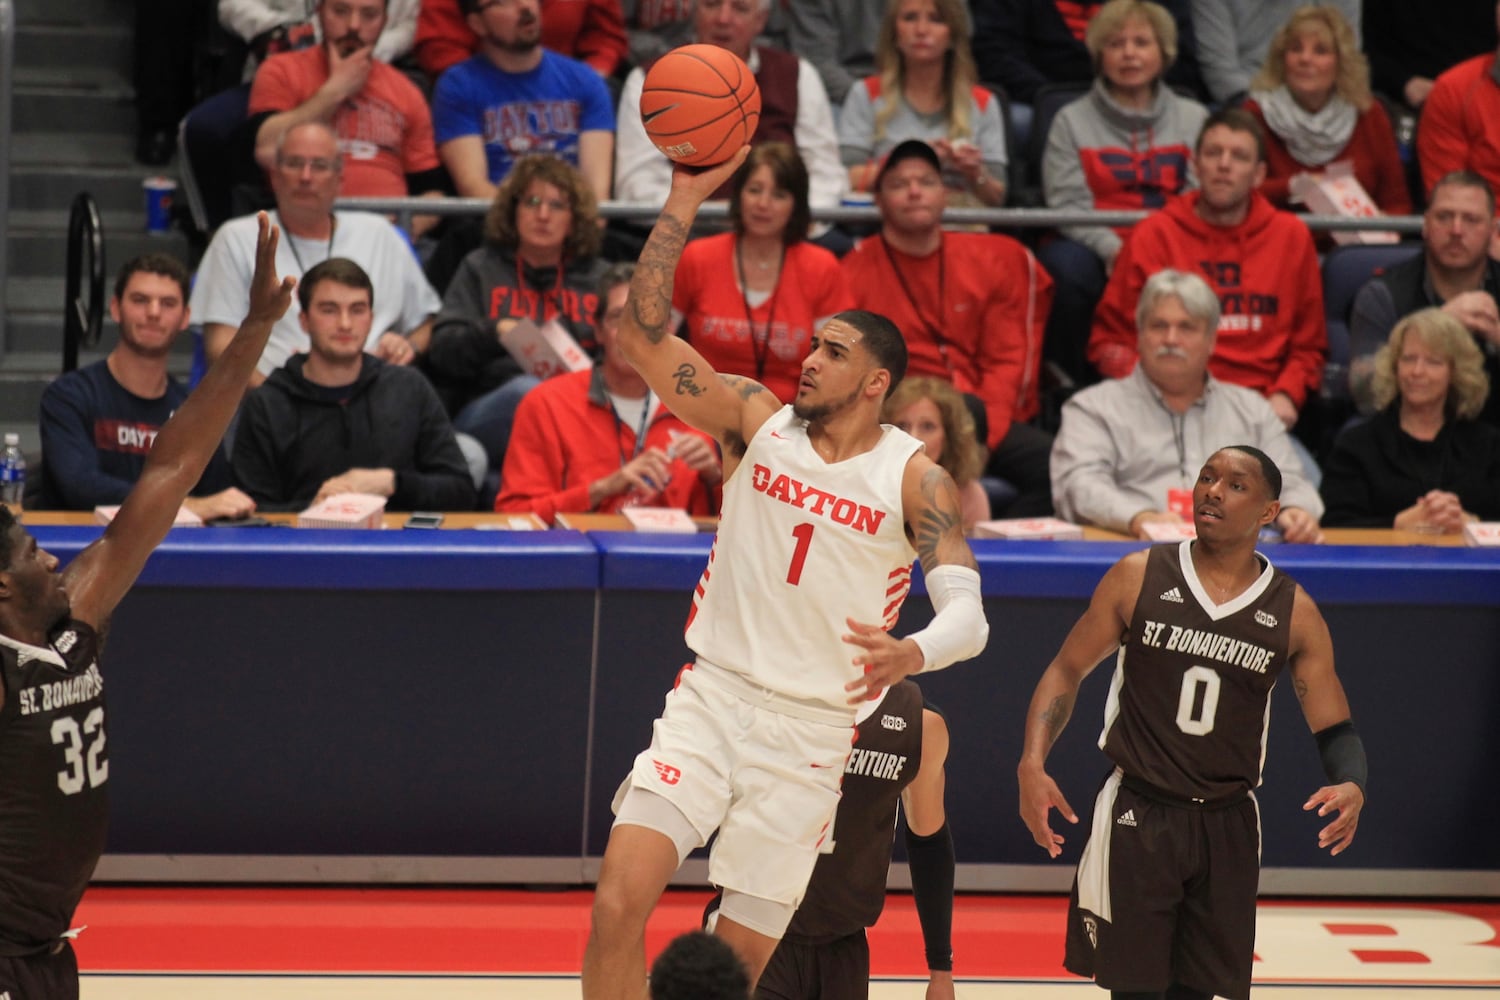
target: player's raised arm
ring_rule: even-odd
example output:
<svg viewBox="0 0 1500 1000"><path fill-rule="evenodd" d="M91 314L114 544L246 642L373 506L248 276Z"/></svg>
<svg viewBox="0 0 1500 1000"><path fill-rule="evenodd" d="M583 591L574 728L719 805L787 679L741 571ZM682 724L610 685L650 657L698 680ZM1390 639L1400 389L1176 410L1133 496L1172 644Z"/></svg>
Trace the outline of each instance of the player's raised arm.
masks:
<svg viewBox="0 0 1500 1000"><path fill-rule="evenodd" d="M275 324L289 306L295 279L277 279L275 261L279 232L262 212L248 314L231 342L187 400L162 429L151 450L140 477L104 534L75 558L64 572L74 617L98 627L103 625L140 573L148 557L169 530L185 497L196 483L220 443Z"/></svg>
<svg viewBox="0 0 1500 1000"><path fill-rule="evenodd" d="M718 375L690 344L671 332L671 311L674 276L695 217L702 203L735 172L746 157L749 147L744 147L725 163L704 169L675 166L669 196L641 254L632 279L627 307L620 325L618 343L626 357L670 410L685 422L721 440L731 452L749 440L765 418L781 406L760 384L742 377Z"/></svg>
<svg viewBox="0 0 1500 1000"><path fill-rule="evenodd" d="M1299 585L1294 602L1289 669L1301 708L1316 740L1324 769L1330 783L1318 789L1303 805L1304 812L1316 809L1319 817L1335 814L1335 819L1319 831L1319 847L1329 847L1336 856L1352 843L1365 799L1368 766L1364 746L1354 726L1345 692L1335 670L1332 641L1326 623L1315 603Z"/></svg>
<svg viewBox="0 0 1500 1000"><path fill-rule="evenodd" d="M1072 824L1078 818L1045 768L1046 758L1070 718L1082 680L1120 644L1144 576L1147 553L1142 551L1124 557L1108 571L1093 593L1088 609L1073 627L1053 661L1047 666L1034 692L1026 717L1022 756L1017 769L1020 797L1020 814L1038 845L1057 858L1065 839L1050 828L1048 813L1054 807Z"/></svg>

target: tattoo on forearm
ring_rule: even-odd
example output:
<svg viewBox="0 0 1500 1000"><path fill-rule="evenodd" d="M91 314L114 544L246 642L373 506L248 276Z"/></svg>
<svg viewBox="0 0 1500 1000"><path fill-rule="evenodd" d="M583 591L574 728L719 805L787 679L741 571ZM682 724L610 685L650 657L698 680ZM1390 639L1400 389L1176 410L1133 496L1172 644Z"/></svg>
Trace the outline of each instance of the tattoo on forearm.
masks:
<svg viewBox="0 0 1500 1000"><path fill-rule="evenodd" d="M705 387L698 384L694 379L697 374L695 366L690 363L683 363L674 371L673 376L676 381L676 394L696 397L701 395L706 391Z"/></svg>
<svg viewBox="0 0 1500 1000"><path fill-rule="evenodd" d="M1066 694L1055 697L1041 712L1039 717L1044 727L1047 749L1051 748L1065 726L1071 714L1072 699Z"/></svg>
<svg viewBox="0 0 1500 1000"><path fill-rule="evenodd" d="M938 550L943 541L955 533L961 537L962 529L957 491L950 476L937 466L925 473L920 487L925 503L916 531L915 546L924 572L929 572L938 565Z"/></svg>
<svg viewBox="0 0 1500 1000"><path fill-rule="evenodd" d="M743 376L720 374L720 379L730 388L734 390L741 400L748 400L754 396L766 391L763 385Z"/></svg>
<svg viewBox="0 0 1500 1000"><path fill-rule="evenodd" d="M663 214L659 218L638 260L636 271L632 281L629 302L633 321L651 344L660 343L668 333L674 274L690 229L689 225L669 215Z"/></svg>

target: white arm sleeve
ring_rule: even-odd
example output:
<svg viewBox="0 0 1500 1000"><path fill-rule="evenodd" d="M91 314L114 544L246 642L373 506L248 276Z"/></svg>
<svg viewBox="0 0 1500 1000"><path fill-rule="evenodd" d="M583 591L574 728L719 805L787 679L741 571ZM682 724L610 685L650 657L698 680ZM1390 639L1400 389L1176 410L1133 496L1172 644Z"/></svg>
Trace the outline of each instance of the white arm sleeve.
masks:
<svg viewBox="0 0 1500 1000"><path fill-rule="evenodd" d="M909 636L922 651L924 659L923 672L931 672L978 655L985 647L989 633L989 627L982 607L980 577L977 571L963 566L941 565L925 575L926 588L937 615L927 627Z"/></svg>

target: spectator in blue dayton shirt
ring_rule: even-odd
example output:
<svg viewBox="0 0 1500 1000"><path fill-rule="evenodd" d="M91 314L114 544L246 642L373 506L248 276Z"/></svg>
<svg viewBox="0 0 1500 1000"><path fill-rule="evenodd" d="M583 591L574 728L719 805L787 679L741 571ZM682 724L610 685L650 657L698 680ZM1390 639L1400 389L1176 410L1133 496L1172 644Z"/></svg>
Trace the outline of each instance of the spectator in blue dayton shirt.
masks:
<svg viewBox="0 0 1500 1000"><path fill-rule="evenodd" d="M127 262L119 273L110 305L111 318L119 325L119 341L105 359L63 375L50 384L41 398L39 420L44 460L39 506L78 510L122 503L141 474L159 430L187 398L188 390L167 372L173 341L191 322L187 302L189 275L185 266L173 256L150 253ZM221 447L215 453L183 506L204 519L244 517L255 509L254 500L233 486L228 462Z"/></svg>
<svg viewBox="0 0 1500 1000"><path fill-rule="evenodd" d="M450 68L438 81L433 97L434 128L440 155L461 196L490 199L517 159L532 153L552 153L578 168L600 201L609 198L614 140L614 111L606 84L590 66L542 48L540 0L461 0L466 20L480 41L477 55Z"/></svg>

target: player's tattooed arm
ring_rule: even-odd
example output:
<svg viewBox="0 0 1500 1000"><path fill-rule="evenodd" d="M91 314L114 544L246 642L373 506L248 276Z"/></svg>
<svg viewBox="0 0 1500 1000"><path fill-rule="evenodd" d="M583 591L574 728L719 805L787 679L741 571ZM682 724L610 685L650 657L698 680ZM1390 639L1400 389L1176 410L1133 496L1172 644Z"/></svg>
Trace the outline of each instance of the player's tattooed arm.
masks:
<svg viewBox="0 0 1500 1000"><path fill-rule="evenodd" d="M1074 700L1072 692L1065 692L1057 695L1039 711L1038 718L1042 724L1047 749L1050 750L1065 727L1071 715Z"/></svg>
<svg viewBox="0 0 1500 1000"><path fill-rule="evenodd" d="M977 564L963 534L958 490L950 475L938 465L932 464L922 475L920 482L921 504L919 514L913 527L914 543L924 574L943 564L964 566L977 570Z"/></svg>
<svg viewBox="0 0 1500 1000"><path fill-rule="evenodd" d="M748 401L752 398L767 391L763 385L744 376L720 373L719 376L720 380L732 389L742 401Z"/></svg>
<svg viewBox="0 0 1500 1000"><path fill-rule="evenodd" d="M690 224L664 213L658 219L638 260L637 269L632 281L629 303L636 326L650 343L659 344L669 333L674 275L690 231Z"/></svg>

